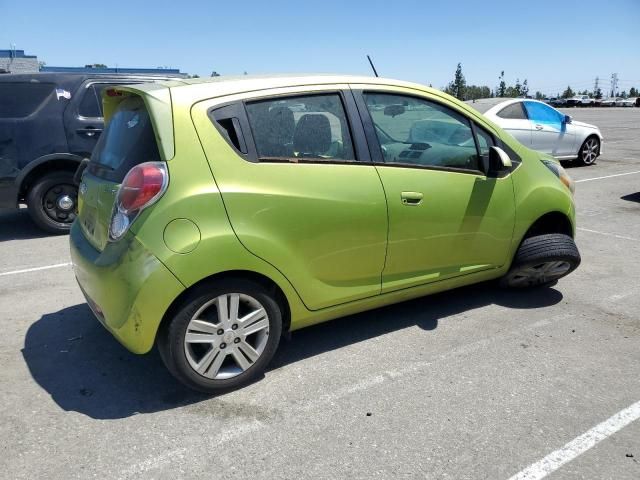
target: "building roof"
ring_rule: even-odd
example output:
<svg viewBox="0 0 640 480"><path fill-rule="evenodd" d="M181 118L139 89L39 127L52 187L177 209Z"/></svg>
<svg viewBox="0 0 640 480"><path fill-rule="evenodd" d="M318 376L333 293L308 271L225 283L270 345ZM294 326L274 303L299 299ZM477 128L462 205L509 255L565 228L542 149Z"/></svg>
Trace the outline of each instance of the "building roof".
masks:
<svg viewBox="0 0 640 480"><path fill-rule="evenodd" d="M0 58L27 58L36 59L37 57L38 56L32 55L25 55L24 50L0 50Z"/></svg>
<svg viewBox="0 0 640 480"><path fill-rule="evenodd" d="M163 68L123 68L119 67L111 68L85 67L70 67L44 66L40 70L41 72L52 73L77 73L100 74L133 74L156 75L183 75L179 69Z"/></svg>

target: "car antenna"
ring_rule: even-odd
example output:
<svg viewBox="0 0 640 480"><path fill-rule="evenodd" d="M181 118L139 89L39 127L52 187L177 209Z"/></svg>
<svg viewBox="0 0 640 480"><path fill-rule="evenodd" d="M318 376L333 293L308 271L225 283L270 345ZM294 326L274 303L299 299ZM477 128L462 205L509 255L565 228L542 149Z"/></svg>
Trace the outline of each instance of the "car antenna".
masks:
<svg viewBox="0 0 640 480"><path fill-rule="evenodd" d="M374 73L375 77L379 77L379 76L374 65L370 56L368 55L366 55L372 69Z"/></svg>

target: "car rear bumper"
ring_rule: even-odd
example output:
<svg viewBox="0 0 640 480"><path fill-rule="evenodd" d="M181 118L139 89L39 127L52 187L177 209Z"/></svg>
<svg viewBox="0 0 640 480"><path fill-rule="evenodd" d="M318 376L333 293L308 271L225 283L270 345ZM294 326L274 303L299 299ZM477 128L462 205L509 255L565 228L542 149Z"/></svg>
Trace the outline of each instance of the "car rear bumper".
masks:
<svg viewBox="0 0 640 480"><path fill-rule="evenodd" d="M152 348L159 325L165 313L175 298L183 291L184 287L167 268L132 235L128 234L122 241L108 245L102 252L97 251L87 240L76 221L71 229L70 238L71 257L75 274L79 285L89 305L98 319L126 348L135 353L146 353Z"/></svg>

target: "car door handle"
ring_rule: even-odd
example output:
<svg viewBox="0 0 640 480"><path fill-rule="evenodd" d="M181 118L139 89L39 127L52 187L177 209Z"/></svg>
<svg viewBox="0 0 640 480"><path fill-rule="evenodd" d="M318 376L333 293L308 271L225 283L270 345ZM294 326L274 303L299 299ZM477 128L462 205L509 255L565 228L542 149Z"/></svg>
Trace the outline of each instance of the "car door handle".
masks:
<svg viewBox="0 0 640 480"><path fill-rule="evenodd" d="M84 135L88 137L93 137L102 132L102 129L101 129L94 127L88 126L90 127L80 128L75 131L80 134Z"/></svg>
<svg viewBox="0 0 640 480"><path fill-rule="evenodd" d="M536 130L542 130L544 127L542 125L536 124L535 126Z"/></svg>
<svg viewBox="0 0 640 480"><path fill-rule="evenodd" d="M421 204L423 198L423 194L419 192L401 192L401 200L403 205L410 206L416 206Z"/></svg>

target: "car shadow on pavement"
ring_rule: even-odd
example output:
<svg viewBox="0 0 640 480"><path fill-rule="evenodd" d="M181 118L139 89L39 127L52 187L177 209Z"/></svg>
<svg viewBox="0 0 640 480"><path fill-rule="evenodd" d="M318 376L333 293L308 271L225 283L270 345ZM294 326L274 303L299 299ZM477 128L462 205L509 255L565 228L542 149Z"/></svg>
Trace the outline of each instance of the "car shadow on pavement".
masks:
<svg viewBox="0 0 640 480"><path fill-rule="evenodd" d="M33 378L63 410L78 412L95 419L119 419L137 414L168 410L203 401L212 397L191 391L181 385L167 372L155 348L150 354L141 356L132 354L119 344L97 321L86 304L79 304L53 313L45 314L28 329L22 354ZM293 341L282 341L281 346L269 369L273 370L316 355L412 326L417 326L425 330L432 330L447 317L491 304L497 304L516 309L540 308L556 304L562 300L562 294L551 287L525 291L507 291L496 288L495 283L485 283L430 296L354 315L303 329L292 334Z"/></svg>
<svg viewBox="0 0 640 480"><path fill-rule="evenodd" d="M0 210L0 241L28 239L45 237L50 235L37 227L31 220L26 209L18 209Z"/></svg>
<svg viewBox="0 0 640 480"><path fill-rule="evenodd" d="M634 193L622 196L621 199L624 200L632 202L640 203L640 192L635 192L637 193Z"/></svg>

